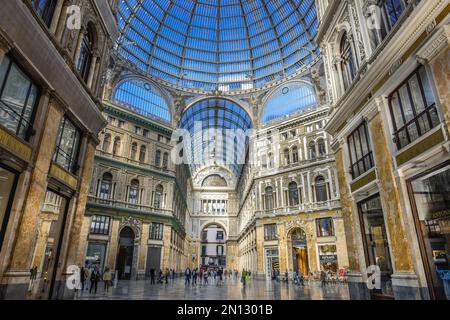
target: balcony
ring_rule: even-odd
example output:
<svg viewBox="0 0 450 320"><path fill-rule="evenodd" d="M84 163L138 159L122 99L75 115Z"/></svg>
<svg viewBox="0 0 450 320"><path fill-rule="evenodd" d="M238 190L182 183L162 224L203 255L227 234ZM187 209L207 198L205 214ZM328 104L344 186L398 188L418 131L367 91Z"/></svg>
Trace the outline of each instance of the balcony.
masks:
<svg viewBox="0 0 450 320"><path fill-rule="evenodd" d="M278 208L270 210L260 210L255 212L256 218L261 217L269 215L281 215L292 214L305 213L324 210L334 210L340 208L340 200L329 200L329 201L313 203L307 203L296 206L285 207L283 208Z"/></svg>
<svg viewBox="0 0 450 320"><path fill-rule="evenodd" d="M138 204L134 204L123 201L115 200L103 199L96 197L92 196L88 196L88 205L108 208L119 209L130 211L133 211L137 213L144 214L156 214L168 216L172 216L173 211L171 210L155 208L155 207Z"/></svg>

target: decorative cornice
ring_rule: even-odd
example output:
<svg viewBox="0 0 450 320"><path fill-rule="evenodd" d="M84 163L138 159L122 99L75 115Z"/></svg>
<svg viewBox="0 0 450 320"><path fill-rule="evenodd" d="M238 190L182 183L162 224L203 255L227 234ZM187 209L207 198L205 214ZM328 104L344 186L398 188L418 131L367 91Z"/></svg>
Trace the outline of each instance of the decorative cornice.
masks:
<svg viewBox="0 0 450 320"><path fill-rule="evenodd" d="M416 56L420 62L429 62L433 60L440 52L449 46L450 42L450 25L447 24L437 31L429 40L418 52Z"/></svg>

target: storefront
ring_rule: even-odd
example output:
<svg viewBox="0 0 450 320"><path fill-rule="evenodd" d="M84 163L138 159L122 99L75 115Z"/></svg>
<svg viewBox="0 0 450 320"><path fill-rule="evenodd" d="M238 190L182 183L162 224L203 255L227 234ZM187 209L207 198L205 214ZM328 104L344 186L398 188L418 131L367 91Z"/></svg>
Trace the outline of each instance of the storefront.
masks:
<svg viewBox="0 0 450 320"><path fill-rule="evenodd" d="M429 287L430 295L433 299L450 299L450 192L450 161L442 165L416 177L408 181L409 192L412 205L414 218L419 239L422 257Z"/></svg>
<svg viewBox="0 0 450 320"><path fill-rule="evenodd" d="M96 242L90 241L88 245L86 257L85 262L85 267L89 269L93 269L97 267L98 269L99 270L104 271L107 243L105 242Z"/></svg>
<svg viewBox="0 0 450 320"><path fill-rule="evenodd" d="M1 251L4 238L6 233L7 223L9 219L11 209L16 187L18 175L15 171L7 167L0 164L0 253Z"/></svg>
<svg viewBox="0 0 450 320"><path fill-rule="evenodd" d="M267 248L265 249L266 263L266 277L270 279L271 278L273 277L274 271L278 272L280 271L279 254L278 248Z"/></svg>
<svg viewBox="0 0 450 320"><path fill-rule="evenodd" d="M318 246L320 269L326 271L338 272L338 263L337 250L336 245L332 244L329 244L325 245L320 245Z"/></svg>
<svg viewBox="0 0 450 320"><path fill-rule="evenodd" d="M391 276L393 272L390 253L381 200L378 194L359 203L358 204L365 253L366 263L367 266L378 266L381 275L380 288L376 288L371 291L372 297L376 299L390 299L394 297Z"/></svg>

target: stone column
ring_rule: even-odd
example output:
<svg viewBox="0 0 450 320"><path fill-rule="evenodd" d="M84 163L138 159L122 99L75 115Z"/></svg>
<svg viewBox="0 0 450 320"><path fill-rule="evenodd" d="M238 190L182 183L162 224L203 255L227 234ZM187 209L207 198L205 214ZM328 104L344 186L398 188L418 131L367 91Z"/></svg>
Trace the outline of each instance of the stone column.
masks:
<svg viewBox="0 0 450 320"><path fill-rule="evenodd" d="M87 82L87 86L91 89L92 89L93 81L98 58L99 58L98 53L95 53L93 56L91 63L90 70L89 69L89 74Z"/></svg>
<svg viewBox="0 0 450 320"><path fill-rule="evenodd" d="M394 166L392 162L392 156L389 150L385 127L380 112L375 112L368 121L368 125L372 137L378 137L372 141L374 152L374 157L377 169L378 185L383 211L389 245L394 272L392 276L394 294L396 298L401 299L411 295L415 296L419 294L417 284L412 282L417 282L417 278L414 273L413 262L403 219L404 214L400 206L400 197L399 193L400 189L394 177ZM397 282L397 278L402 279ZM409 279L407 282L405 276Z"/></svg>
<svg viewBox="0 0 450 320"><path fill-rule="evenodd" d="M257 275L262 277L260 278L264 278L264 266L265 262L264 245L263 246L264 238L264 228L262 225L256 227L256 236L257 256Z"/></svg>
<svg viewBox="0 0 450 320"><path fill-rule="evenodd" d="M287 269L288 265L287 258L288 260L287 253L287 237L286 232L285 223L281 223L277 225L279 240L279 255L280 269L281 277L284 277L284 273Z"/></svg>
<svg viewBox="0 0 450 320"><path fill-rule="evenodd" d="M84 152L82 157L81 169L79 175L78 195L76 201L75 213L72 222L72 227L70 231L67 265L84 265L84 261L89 231L89 218L85 217L86 206L94 164L94 156L96 145L95 141L86 134L83 139Z"/></svg>
<svg viewBox="0 0 450 320"><path fill-rule="evenodd" d="M171 269L169 268L175 269L175 267L172 262L170 258L171 238L171 225L164 225L163 238L163 256L162 267L163 269L167 268Z"/></svg>
<svg viewBox="0 0 450 320"><path fill-rule="evenodd" d="M137 273L138 279L144 279L145 277L146 262L148 257L147 256L148 249L149 229L149 223L143 223L141 233L141 242L139 250L140 250L139 255L138 268Z"/></svg>
<svg viewBox="0 0 450 320"><path fill-rule="evenodd" d="M61 14L64 0L58 0L55 7L53 16L50 27L49 29L52 34L55 34L57 29Z"/></svg>
<svg viewBox="0 0 450 320"><path fill-rule="evenodd" d="M116 219L113 219L111 225L111 234L109 242L109 246L107 256L107 261L105 265L107 265L113 272L115 271L116 263L116 259L118 251L119 232L120 224L120 220Z"/></svg>
<svg viewBox="0 0 450 320"><path fill-rule="evenodd" d="M39 144L37 151L35 165L32 175L30 184L19 228L17 234L17 239L13 252L10 266L10 270L24 271L28 272L32 261L33 249L36 243L36 239L39 216L40 209L44 200L47 189L47 179L50 166L54 153L55 146L60 124L63 114L54 102L50 102ZM43 96L40 104L46 103L42 101L49 101ZM43 106L39 105L39 111Z"/></svg>

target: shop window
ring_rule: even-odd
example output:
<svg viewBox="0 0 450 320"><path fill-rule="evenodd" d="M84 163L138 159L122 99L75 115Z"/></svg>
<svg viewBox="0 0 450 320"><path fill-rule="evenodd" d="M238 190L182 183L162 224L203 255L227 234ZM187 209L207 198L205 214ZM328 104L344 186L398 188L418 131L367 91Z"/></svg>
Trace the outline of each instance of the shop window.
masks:
<svg viewBox="0 0 450 320"><path fill-rule="evenodd" d="M105 262L106 249L107 245L106 243L96 242L89 242L86 254L85 267L86 268L92 270L96 268L101 271L104 270Z"/></svg>
<svg viewBox="0 0 450 320"><path fill-rule="evenodd" d="M273 210L274 208L274 197L273 188L269 186L270 187L266 187L265 192L265 210Z"/></svg>
<svg viewBox="0 0 450 320"><path fill-rule="evenodd" d="M374 265L380 267L381 277L381 289L374 289L372 293L379 295L393 296L391 276L393 272L392 268L391 257L388 244L388 241L381 202L380 196L375 196L358 204L360 215L364 246L366 251L367 265Z"/></svg>
<svg viewBox="0 0 450 320"><path fill-rule="evenodd" d="M290 182L288 186L289 201L289 205L291 206L295 206L299 205L299 194L298 187L296 182Z"/></svg>
<svg viewBox="0 0 450 320"><path fill-rule="evenodd" d="M348 138L348 143L350 159L351 167L351 171L353 179L355 179L360 176L374 167L374 163L372 150L370 138L369 136L366 122L363 122Z"/></svg>
<svg viewBox="0 0 450 320"><path fill-rule="evenodd" d="M321 270L327 271L336 272L338 271L338 267L337 250L336 245L320 245L319 247L318 245L319 253L319 258Z"/></svg>
<svg viewBox="0 0 450 320"><path fill-rule="evenodd" d="M163 238L163 224L159 223L152 222L149 226L149 239L152 240L162 240Z"/></svg>
<svg viewBox="0 0 450 320"><path fill-rule="evenodd" d="M388 97L390 106L390 110L394 129L394 140L399 150L410 144L434 128L438 126L440 122L436 106L436 102L433 93L431 81L427 74L425 67L422 66L417 70L394 92Z"/></svg>
<svg viewBox="0 0 450 320"><path fill-rule="evenodd" d="M47 26L48 27L50 27L54 13L57 1L55 0L32 0L31 3L37 15L41 17L44 22Z"/></svg>
<svg viewBox="0 0 450 320"><path fill-rule="evenodd" d="M0 66L0 124L13 133L25 140L28 140L32 132L32 122L35 112L38 95L38 90L31 80L12 60L5 56Z"/></svg>
<svg viewBox="0 0 450 320"><path fill-rule="evenodd" d="M162 185L157 185L155 189L154 205L155 209L159 209L162 207L163 193L163 189Z"/></svg>
<svg viewBox="0 0 450 320"><path fill-rule="evenodd" d="M323 202L328 201L328 185L324 177L322 176L320 176L315 179L315 188L316 202Z"/></svg>
<svg viewBox="0 0 450 320"><path fill-rule="evenodd" d="M277 229L277 225L275 224L266 224L268 225L264 225L264 239L265 241L269 241L278 240Z"/></svg>
<svg viewBox="0 0 450 320"><path fill-rule="evenodd" d="M413 206L413 214L416 224L417 232L423 245L421 249L424 257L429 289L432 298L437 299L450 300L450 239L449 235L450 229L450 164L448 163L441 166L412 179L408 183L411 191L410 195Z"/></svg>
<svg viewBox="0 0 450 320"><path fill-rule="evenodd" d="M334 232L333 219L331 218L321 218L316 220L317 232L317 236L320 237L326 237L335 236Z"/></svg>
<svg viewBox="0 0 450 320"><path fill-rule="evenodd" d="M354 58L354 54L352 46L352 40L348 35L346 31L342 37L340 46L341 58L341 65L342 79L344 86L345 92L352 84L356 74L356 70Z"/></svg>
<svg viewBox="0 0 450 320"><path fill-rule="evenodd" d="M86 32L83 37L80 49L79 58L77 64L77 69L80 75L85 82L89 81L88 80L89 74L91 68L91 64L93 59L93 49L94 45L93 40L93 31L91 25Z"/></svg>
<svg viewBox="0 0 450 320"><path fill-rule="evenodd" d="M108 200L112 198L112 174L110 173L104 173L101 182L99 194L99 198L106 200Z"/></svg>
<svg viewBox="0 0 450 320"><path fill-rule="evenodd" d="M79 129L66 117L64 117L61 123L58 136L57 141L56 149L54 157L54 161L60 165L64 168L71 172L76 172L77 159L80 146L80 140L81 134Z"/></svg>
<svg viewBox="0 0 450 320"><path fill-rule="evenodd" d="M91 220L91 224L90 231L91 234L104 235L109 235L110 225L111 218L109 216L95 215L93 215Z"/></svg>

